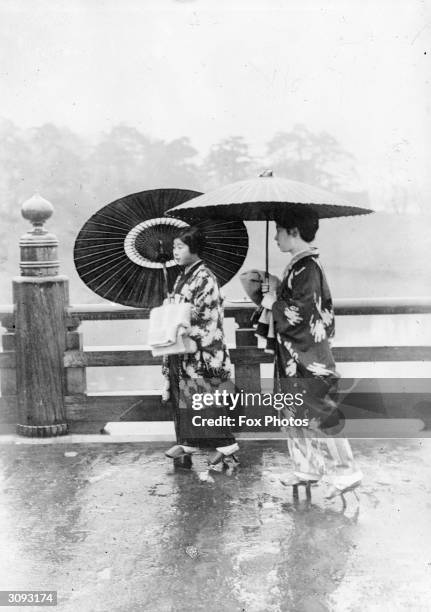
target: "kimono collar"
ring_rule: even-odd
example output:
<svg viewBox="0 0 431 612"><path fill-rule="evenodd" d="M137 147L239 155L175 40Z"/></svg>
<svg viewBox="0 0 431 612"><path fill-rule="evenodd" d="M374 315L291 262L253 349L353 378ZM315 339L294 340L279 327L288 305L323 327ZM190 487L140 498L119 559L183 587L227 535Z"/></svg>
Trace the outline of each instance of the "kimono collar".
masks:
<svg viewBox="0 0 431 612"><path fill-rule="evenodd" d="M199 266L199 265L203 263L204 262L200 259L198 260L189 266L185 267L184 271L183 272L184 275L188 275L190 273L194 272Z"/></svg>
<svg viewBox="0 0 431 612"><path fill-rule="evenodd" d="M320 256L317 247L310 247L299 252L294 255L285 269L283 273L283 278L285 278L288 274L294 265L300 260L306 257L312 256L316 257Z"/></svg>
<svg viewBox="0 0 431 612"><path fill-rule="evenodd" d="M199 259L199 260L183 269L181 273L178 278L180 283L184 283L188 277L189 278L203 263L203 261Z"/></svg>

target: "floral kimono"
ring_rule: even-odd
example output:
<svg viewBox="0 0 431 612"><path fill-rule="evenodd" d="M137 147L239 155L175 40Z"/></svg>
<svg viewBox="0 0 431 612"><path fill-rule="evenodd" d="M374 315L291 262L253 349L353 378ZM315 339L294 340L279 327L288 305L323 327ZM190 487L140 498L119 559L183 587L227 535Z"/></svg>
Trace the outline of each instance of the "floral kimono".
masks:
<svg viewBox="0 0 431 612"><path fill-rule="evenodd" d="M302 252L293 257L285 273L277 294L277 300L272 307L276 337L277 378L318 376L336 378L335 363L330 348L330 341L335 332L334 316L332 300L328 285L319 261L317 248Z"/></svg>
<svg viewBox="0 0 431 612"><path fill-rule="evenodd" d="M202 261L198 261L177 277L172 292L181 299L192 304L191 315L191 328L188 335L195 341L198 350L194 353L164 357L162 370L167 382L164 399L170 399L173 406L177 443L193 446L218 446L232 444L236 441L227 427L193 427L191 423L192 416L200 414L206 418L214 418L227 415L227 409L219 406L207 407L201 412L193 411L192 406L192 396L197 393L213 393L224 382L230 380L231 364L229 354L224 338L223 323L223 306L220 291L216 277L205 265Z"/></svg>
<svg viewBox="0 0 431 612"><path fill-rule="evenodd" d="M325 429L338 424L342 416L331 396L336 391L338 376L330 346L335 330L333 305L328 285L319 261L317 248L311 248L294 255L286 270L275 299L271 305L276 339L275 362L275 391L304 393L304 406L299 410L285 409L286 415L318 420L320 427L319 438L312 429L287 427L289 452L294 464L294 471L297 478L317 481L324 473L332 472L333 483L343 489L345 482L350 483L361 478L361 474L356 468L348 439L325 437Z"/></svg>

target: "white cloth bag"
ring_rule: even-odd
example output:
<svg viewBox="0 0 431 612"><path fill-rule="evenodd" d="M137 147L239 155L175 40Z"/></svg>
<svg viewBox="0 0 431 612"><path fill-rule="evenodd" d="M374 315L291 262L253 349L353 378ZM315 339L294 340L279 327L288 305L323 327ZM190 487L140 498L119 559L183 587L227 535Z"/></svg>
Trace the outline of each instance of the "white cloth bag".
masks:
<svg viewBox="0 0 431 612"><path fill-rule="evenodd" d="M197 351L197 345L188 335L191 325L191 304L186 302L176 303L167 302L162 305L151 310L149 322L148 343L152 351L153 356L160 356L164 355L192 353Z"/></svg>

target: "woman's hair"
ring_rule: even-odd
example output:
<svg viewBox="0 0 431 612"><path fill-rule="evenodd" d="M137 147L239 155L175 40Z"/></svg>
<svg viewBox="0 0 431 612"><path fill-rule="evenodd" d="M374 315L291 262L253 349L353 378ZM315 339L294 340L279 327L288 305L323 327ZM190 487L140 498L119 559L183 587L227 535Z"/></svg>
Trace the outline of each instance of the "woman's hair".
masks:
<svg viewBox="0 0 431 612"><path fill-rule="evenodd" d="M319 226L318 214L311 209L307 212L299 211L285 213L277 219L277 223L288 231L288 232L296 227L302 239L307 242L312 242L314 239Z"/></svg>
<svg viewBox="0 0 431 612"><path fill-rule="evenodd" d="M182 229L175 237L179 239L188 246L191 253L201 255L205 245L205 236L200 228L192 226Z"/></svg>

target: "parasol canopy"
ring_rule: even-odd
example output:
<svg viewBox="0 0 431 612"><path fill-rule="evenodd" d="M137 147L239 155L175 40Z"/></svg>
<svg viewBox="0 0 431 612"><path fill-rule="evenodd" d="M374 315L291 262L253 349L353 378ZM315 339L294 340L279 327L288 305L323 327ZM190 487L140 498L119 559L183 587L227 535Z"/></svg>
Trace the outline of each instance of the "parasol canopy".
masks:
<svg viewBox="0 0 431 612"><path fill-rule="evenodd" d="M178 189L154 189L125 196L103 207L90 218L81 229L75 241L74 254L75 266L80 277L91 290L105 299L128 306L152 308L162 303L167 291L172 289L175 280L181 269L175 262L172 255L173 241L180 230L189 226L184 220L164 216L165 211L196 196L201 192ZM243 221L209 219L207 215L194 224L202 230L206 239L202 258L216 276L220 285L226 284L240 268L246 256L248 248L248 235Z"/></svg>
<svg viewBox="0 0 431 612"><path fill-rule="evenodd" d="M315 211L319 218L326 218L367 214L373 212L372 210L355 206L338 196L317 187L285 178L274 177L272 171L267 171L258 177L239 181L229 184L194 198L167 211L167 214L183 219L192 220L206 215L226 219L259 220L277 220L282 215L289 211L299 212L311 209Z"/></svg>
<svg viewBox="0 0 431 612"><path fill-rule="evenodd" d="M321 218L331 218L344 216L368 214L373 210L355 206L338 196L314 186L284 178L274 177L272 171L267 170L256 178L238 181L214 190L194 198L180 205L168 210L166 214L193 222L206 215L223 219L266 220L265 270L268 278L268 246L269 220L280 220L287 212L297 213L306 212L311 209Z"/></svg>

